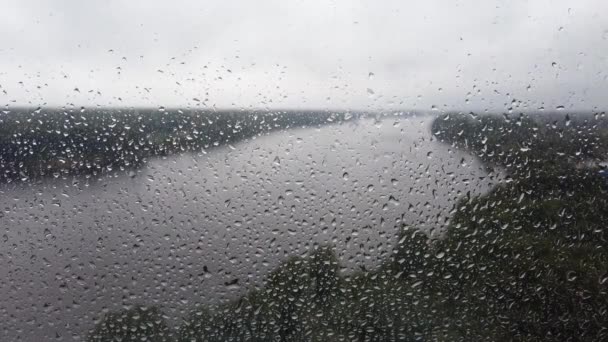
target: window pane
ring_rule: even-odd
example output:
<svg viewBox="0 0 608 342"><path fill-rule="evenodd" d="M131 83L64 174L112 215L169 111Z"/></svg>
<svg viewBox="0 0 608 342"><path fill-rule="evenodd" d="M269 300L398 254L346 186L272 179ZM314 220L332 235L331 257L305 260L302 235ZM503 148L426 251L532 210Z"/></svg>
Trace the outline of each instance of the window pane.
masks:
<svg viewBox="0 0 608 342"><path fill-rule="evenodd" d="M605 231L608 220L608 122L606 116L608 26L603 18L608 4L600 1L431 2L205 1L54 2L10 0L2 7L0 57L0 341L559 341L608 339L608 245Z"/></svg>

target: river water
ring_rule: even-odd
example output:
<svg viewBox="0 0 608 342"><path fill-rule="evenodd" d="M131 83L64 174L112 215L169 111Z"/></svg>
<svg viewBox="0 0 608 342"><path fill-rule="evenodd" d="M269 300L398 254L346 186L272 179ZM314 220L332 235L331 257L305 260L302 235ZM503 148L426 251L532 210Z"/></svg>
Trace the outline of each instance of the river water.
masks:
<svg viewBox="0 0 608 342"><path fill-rule="evenodd" d="M391 250L401 224L413 225L438 237L458 199L467 192L478 194L488 190L495 182L475 158L436 141L430 133L431 116L413 117L387 117L381 120L364 119L316 128L287 130L203 152L155 159L137 171L116 171L99 179L82 177L0 185L0 315L1 341L80 340L103 313L133 304L160 305L173 325L197 304L217 304L237 297L253 287L261 285L267 273L289 256L306 254L318 245L334 245L345 273L363 267L370 269L377 265Z"/></svg>

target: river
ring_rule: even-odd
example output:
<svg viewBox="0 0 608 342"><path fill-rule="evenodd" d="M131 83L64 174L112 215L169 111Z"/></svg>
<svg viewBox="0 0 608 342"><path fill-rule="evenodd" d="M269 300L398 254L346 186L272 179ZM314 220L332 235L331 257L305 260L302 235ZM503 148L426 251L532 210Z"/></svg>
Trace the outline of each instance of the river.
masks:
<svg viewBox="0 0 608 342"><path fill-rule="evenodd" d="M161 305L173 325L197 304L217 304L237 297L253 287L261 285L267 273L289 256L306 254L318 245L334 245L345 273L363 267L371 269L390 253L401 223L416 226L435 236L440 235L458 199L467 192L478 194L488 190L496 182L475 158L435 140L429 131L433 116L387 117L381 120L364 119L316 128L285 130L199 153L158 158L136 171L115 171L98 179L93 177L77 177L0 185L0 288L2 341L74 340L83 337L103 313L133 304Z"/></svg>

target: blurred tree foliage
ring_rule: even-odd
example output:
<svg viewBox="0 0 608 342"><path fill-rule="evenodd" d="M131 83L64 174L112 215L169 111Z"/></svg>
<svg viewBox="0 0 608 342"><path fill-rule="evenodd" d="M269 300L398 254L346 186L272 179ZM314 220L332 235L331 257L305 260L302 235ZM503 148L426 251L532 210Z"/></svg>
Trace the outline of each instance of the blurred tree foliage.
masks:
<svg viewBox="0 0 608 342"><path fill-rule="evenodd" d="M157 307L151 307L137 306L123 311L106 314L91 332L88 337L88 341L95 342L139 342L143 341L158 342L164 342L171 341L171 331L164 318L161 310Z"/></svg>
<svg viewBox="0 0 608 342"><path fill-rule="evenodd" d="M256 112L165 109L161 107L157 109L102 109L98 108L88 109L17 108L0 112L0 182L34 179L52 175L59 176L79 174L96 175L119 169L133 169L143 166L151 157L187 152L198 152L218 146L251 138L281 129L304 127L314 127L357 118L361 113L338 113L326 111L262 111Z"/></svg>

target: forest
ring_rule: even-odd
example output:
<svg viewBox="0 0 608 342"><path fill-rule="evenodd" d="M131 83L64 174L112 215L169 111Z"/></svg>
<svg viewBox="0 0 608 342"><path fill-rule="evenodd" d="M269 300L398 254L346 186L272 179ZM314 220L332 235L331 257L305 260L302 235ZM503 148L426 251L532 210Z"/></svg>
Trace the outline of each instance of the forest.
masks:
<svg viewBox="0 0 608 342"><path fill-rule="evenodd" d="M79 108L14 108L0 113L0 183L15 181L30 181L48 177L60 177L81 175L97 176L120 170L136 169L143 166L152 158L187 152L198 153L219 146L237 142L283 129L313 127L356 119L365 113L318 111L210 111L161 108L155 109L117 108L88 109Z"/></svg>

